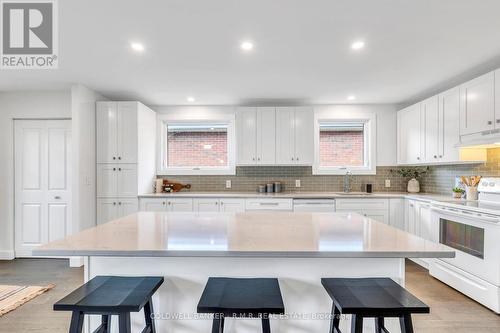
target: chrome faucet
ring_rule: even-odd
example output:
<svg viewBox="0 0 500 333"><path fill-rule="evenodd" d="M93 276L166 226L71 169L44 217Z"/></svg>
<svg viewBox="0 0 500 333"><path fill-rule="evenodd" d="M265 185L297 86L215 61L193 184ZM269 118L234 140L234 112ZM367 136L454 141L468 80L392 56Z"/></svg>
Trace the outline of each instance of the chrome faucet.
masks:
<svg viewBox="0 0 500 333"><path fill-rule="evenodd" d="M350 191L350 176L353 174L349 171L347 171L344 177L344 193L349 193Z"/></svg>

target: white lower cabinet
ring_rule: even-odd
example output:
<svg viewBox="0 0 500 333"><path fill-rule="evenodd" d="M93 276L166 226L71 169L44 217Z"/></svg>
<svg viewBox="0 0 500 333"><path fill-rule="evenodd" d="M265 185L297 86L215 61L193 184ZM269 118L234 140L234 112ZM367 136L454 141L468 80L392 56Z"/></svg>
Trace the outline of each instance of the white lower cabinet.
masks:
<svg viewBox="0 0 500 333"><path fill-rule="evenodd" d="M118 218L132 214L138 211L138 199L118 198L102 198L97 200L97 224L102 224Z"/></svg>
<svg viewBox="0 0 500 333"><path fill-rule="evenodd" d="M431 216L431 208L430 203L416 200L408 199L406 202L406 213L405 230L408 232L425 239L437 243L438 240L432 231L433 231ZM423 267L428 268L429 262L433 259L425 258L413 258L412 260Z"/></svg>
<svg viewBox="0 0 500 333"><path fill-rule="evenodd" d="M193 212L193 198L141 198L140 203L140 211L150 211L163 212L161 211L170 212Z"/></svg>
<svg viewBox="0 0 500 333"><path fill-rule="evenodd" d="M194 198L193 201L193 211L198 212L245 212L245 199L227 198Z"/></svg>
<svg viewBox="0 0 500 333"><path fill-rule="evenodd" d="M389 224L389 199L359 198L346 199L342 198L340 199L336 199L336 212L354 212L373 219L386 224Z"/></svg>
<svg viewBox="0 0 500 333"><path fill-rule="evenodd" d="M389 199L389 224L392 226L402 230L405 230L405 199L401 198L393 198Z"/></svg>
<svg viewBox="0 0 500 333"><path fill-rule="evenodd" d="M293 211L293 200L291 199L275 198L277 199L265 198L254 198L252 199L246 199L245 204L245 211L254 211L258 210L263 211Z"/></svg>

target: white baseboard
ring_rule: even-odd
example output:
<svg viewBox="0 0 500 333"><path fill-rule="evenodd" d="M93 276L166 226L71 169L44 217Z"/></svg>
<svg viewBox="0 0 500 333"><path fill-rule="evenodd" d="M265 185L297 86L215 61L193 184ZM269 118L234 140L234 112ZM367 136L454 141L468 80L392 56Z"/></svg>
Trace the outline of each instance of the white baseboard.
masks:
<svg viewBox="0 0 500 333"><path fill-rule="evenodd" d="M69 258L69 266L72 267L82 267L84 264L84 257L76 257L74 256Z"/></svg>
<svg viewBox="0 0 500 333"><path fill-rule="evenodd" d="M14 251L6 250L0 250L0 260L13 260L15 257Z"/></svg>

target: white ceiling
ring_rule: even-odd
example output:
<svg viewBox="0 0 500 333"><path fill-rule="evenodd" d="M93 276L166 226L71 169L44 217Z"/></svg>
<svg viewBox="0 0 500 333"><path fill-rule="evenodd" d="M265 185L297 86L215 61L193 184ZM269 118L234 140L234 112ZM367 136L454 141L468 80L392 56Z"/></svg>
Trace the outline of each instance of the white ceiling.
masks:
<svg viewBox="0 0 500 333"><path fill-rule="evenodd" d="M195 96L197 104L291 103L312 103L316 104L345 103L348 95L356 95L356 103L405 103L452 85L500 65L500 1L494 0L205 0L158 0L154 1L122 0L60 0L60 66L59 70L0 71L0 90L66 89L71 83L82 83L112 98L138 99L150 105L187 104L186 96ZM247 55L240 50L239 44L244 39L254 40L255 49ZM352 51L349 44L358 39L366 40L366 48L359 52ZM146 50L142 55L130 50L132 40L145 44Z"/></svg>

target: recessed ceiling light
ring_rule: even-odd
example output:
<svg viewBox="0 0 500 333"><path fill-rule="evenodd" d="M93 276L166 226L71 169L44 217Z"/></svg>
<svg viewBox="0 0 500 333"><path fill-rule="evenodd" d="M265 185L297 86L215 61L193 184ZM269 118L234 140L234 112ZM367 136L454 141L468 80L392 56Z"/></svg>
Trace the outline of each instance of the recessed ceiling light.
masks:
<svg viewBox="0 0 500 333"><path fill-rule="evenodd" d="M355 95L349 95L347 98L347 100L352 101L356 99Z"/></svg>
<svg viewBox="0 0 500 333"><path fill-rule="evenodd" d="M188 96L186 99L187 101L193 103L191 102L195 102L195 98L191 96Z"/></svg>
<svg viewBox="0 0 500 333"><path fill-rule="evenodd" d="M140 43L134 43L136 42L130 44L130 45L133 50L139 52L143 52L145 50L144 45Z"/></svg>
<svg viewBox="0 0 500 333"><path fill-rule="evenodd" d="M365 46L365 42L361 40L357 41L356 41L351 44L351 48L354 50L359 50L364 48Z"/></svg>
<svg viewBox="0 0 500 333"><path fill-rule="evenodd" d="M250 41L245 41L243 42L242 42L240 46L242 50L246 51L250 51L254 48L254 44Z"/></svg>

